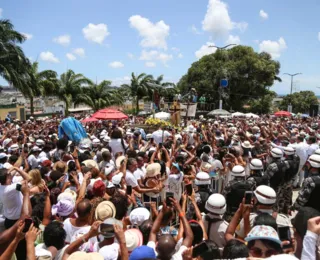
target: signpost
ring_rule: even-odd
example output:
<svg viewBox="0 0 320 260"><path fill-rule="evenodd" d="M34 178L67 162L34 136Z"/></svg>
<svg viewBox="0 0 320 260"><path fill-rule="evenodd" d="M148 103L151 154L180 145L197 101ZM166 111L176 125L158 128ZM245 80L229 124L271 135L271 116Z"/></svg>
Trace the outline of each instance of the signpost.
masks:
<svg viewBox="0 0 320 260"><path fill-rule="evenodd" d="M222 109L222 96L223 88L229 87L228 86L228 80L226 79L222 79L220 80L219 95L219 109Z"/></svg>

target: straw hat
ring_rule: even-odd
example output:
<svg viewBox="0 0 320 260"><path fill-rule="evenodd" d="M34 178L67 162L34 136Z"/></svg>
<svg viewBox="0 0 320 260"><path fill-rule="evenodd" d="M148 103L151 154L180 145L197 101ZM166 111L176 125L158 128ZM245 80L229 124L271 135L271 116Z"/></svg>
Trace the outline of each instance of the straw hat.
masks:
<svg viewBox="0 0 320 260"><path fill-rule="evenodd" d="M113 203L109 201L104 201L99 204L98 205L95 211L95 218L102 221L106 219L111 217L114 218L116 214L116 209Z"/></svg>

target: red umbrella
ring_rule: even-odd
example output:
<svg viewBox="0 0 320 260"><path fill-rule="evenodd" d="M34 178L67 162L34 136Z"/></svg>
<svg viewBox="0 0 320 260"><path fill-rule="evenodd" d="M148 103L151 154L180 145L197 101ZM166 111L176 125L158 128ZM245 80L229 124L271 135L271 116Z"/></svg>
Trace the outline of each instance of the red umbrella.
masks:
<svg viewBox="0 0 320 260"><path fill-rule="evenodd" d="M98 111L91 116L98 119L107 120L116 120L127 119L128 117L128 116L121 112L117 110L113 109L110 109L106 108L108 109L103 109Z"/></svg>
<svg viewBox="0 0 320 260"><path fill-rule="evenodd" d="M273 114L276 116L280 116L289 117L291 116L291 113L287 111L279 111Z"/></svg>
<svg viewBox="0 0 320 260"><path fill-rule="evenodd" d="M98 119L93 117L88 117L90 118L86 118L80 121L83 123L94 122L98 121Z"/></svg>

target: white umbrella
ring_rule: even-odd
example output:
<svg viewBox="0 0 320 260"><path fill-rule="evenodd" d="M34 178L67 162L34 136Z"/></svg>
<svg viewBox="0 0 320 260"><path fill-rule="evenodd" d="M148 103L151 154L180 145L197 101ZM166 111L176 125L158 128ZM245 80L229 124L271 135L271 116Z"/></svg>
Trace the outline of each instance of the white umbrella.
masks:
<svg viewBox="0 0 320 260"><path fill-rule="evenodd" d="M214 110L208 113L207 115L210 116L220 116L218 115L223 116L227 116L231 114L227 111L222 109L217 109L215 110Z"/></svg>
<svg viewBox="0 0 320 260"><path fill-rule="evenodd" d="M247 113L246 115L245 113L246 118L259 118L259 116L255 114L251 113Z"/></svg>
<svg viewBox="0 0 320 260"><path fill-rule="evenodd" d="M236 113L232 113L232 117L241 117L245 116L245 114L240 112L234 112Z"/></svg>
<svg viewBox="0 0 320 260"><path fill-rule="evenodd" d="M158 119L166 120L170 119L171 115L170 113L163 112L159 112L155 114L154 117ZM153 115L149 116L152 117L153 117Z"/></svg>

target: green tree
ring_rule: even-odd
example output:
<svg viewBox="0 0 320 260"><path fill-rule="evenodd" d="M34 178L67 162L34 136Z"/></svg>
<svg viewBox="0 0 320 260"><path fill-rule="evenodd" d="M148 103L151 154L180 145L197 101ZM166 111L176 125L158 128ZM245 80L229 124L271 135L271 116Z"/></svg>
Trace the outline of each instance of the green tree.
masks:
<svg viewBox="0 0 320 260"><path fill-rule="evenodd" d="M90 84L89 86L85 87L82 88L82 93L77 96L75 101L75 105L80 104L85 104L91 107L94 111L113 105L118 105L123 103L123 99L121 95L118 93L117 89L113 88L110 87L111 83L111 81L105 81L107 80L103 81L99 84Z"/></svg>
<svg viewBox="0 0 320 260"><path fill-rule="evenodd" d="M170 82L163 82L164 77L165 76L161 75L154 79L152 75L152 83L154 83L149 86L151 86L149 89L149 99L152 100L153 98L154 92L157 91L160 96L171 99L177 91L176 86L174 83Z"/></svg>
<svg viewBox="0 0 320 260"><path fill-rule="evenodd" d="M309 113L308 110L309 112L310 105L318 105L318 100L314 92L312 91L302 91L294 93L292 95L288 95L284 97L280 104L280 109L283 110L287 110L288 105L291 103L292 107L292 112L295 113Z"/></svg>
<svg viewBox="0 0 320 260"><path fill-rule="evenodd" d="M131 92L131 97L133 97L136 103L136 112L140 111L139 110L139 100L150 93L150 87L151 89L150 83L153 83L153 77L144 73L140 74L137 76L133 73L132 72L131 83L129 84L125 84L121 87L126 89Z"/></svg>
<svg viewBox="0 0 320 260"><path fill-rule="evenodd" d="M268 114L272 112L272 103L273 99L278 95L273 91L267 91L270 93L267 93L263 96L256 99L251 99L248 103L249 107L248 111L249 111L256 114Z"/></svg>
<svg viewBox="0 0 320 260"><path fill-rule="evenodd" d="M29 79L28 71L30 68L30 63L19 44L23 43L27 39L22 34L14 30L14 26L12 24L9 20L0 20L0 77L2 77L10 83L14 85L14 87L22 91L26 86L25 82Z"/></svg>
<svg viewBox="0 0 320 260"><path fill-rule="evenodd" d="M239 45L233 48L225 50L218 50L213 54L207 55L203 57L198 61L193 63L189 69L187 74L182 77L178 84L180 92L185 93L194 87L199 95L205 95L207 102L218 104L220 80L227 78L229 81L229 85L225 90L222 96L224 103L224 108L239 111L243 111L243 105L248 103L251 100L268 94L268 88L272 86L275 80L282 81L279 77L280 63L271 59L271 56L267 53L256 53L251 47Z"/></svg>
<svg viewBox="0 0 320 260"><path fill-rule="evenodd" d="M58 83L58 87L56 91L56 96L65 102L65 115L68 115L68 111L71 105L76 99L78 95L82 93L82 87L86 85L91 85L94 83L93 82L85 77L81 74L77 74L73 71L72 70L68 70L68 71L62 74Z"/></svg>
<svg viewBox="0 0 320 260"><path fill-rule="evenodd" d="M34 113L34 99L35 97L52 95L54 94L58 84L57 77L57 73L54 71L50 70L38 71L38 62L34 62L30 68L29 72L29 80L25 82L26 86L21 90L23 95L28 98L29 98L30 102L30 111L33 116Z"/></svg>

